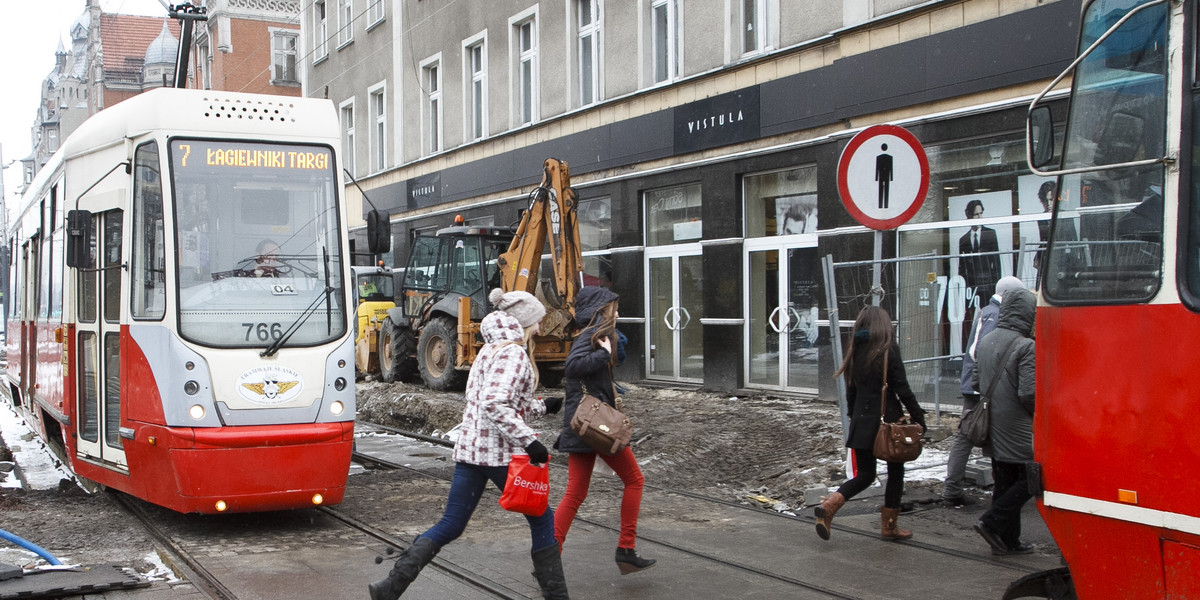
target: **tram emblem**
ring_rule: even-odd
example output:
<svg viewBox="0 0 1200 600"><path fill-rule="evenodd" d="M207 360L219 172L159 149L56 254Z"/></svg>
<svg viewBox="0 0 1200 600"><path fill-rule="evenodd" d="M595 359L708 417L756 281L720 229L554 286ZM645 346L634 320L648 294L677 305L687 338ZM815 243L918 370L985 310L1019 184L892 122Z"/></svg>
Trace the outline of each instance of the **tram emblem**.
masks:
<svg viewBox="0 0 1200 600"><path fill-rule="evenodd" d="M260 366L248 370L238 377L237 382L238 393L245 399L258 404L272 405L285 403L297 397L303 389L303 379L297 371L285 367L271 366Z"/></svg>

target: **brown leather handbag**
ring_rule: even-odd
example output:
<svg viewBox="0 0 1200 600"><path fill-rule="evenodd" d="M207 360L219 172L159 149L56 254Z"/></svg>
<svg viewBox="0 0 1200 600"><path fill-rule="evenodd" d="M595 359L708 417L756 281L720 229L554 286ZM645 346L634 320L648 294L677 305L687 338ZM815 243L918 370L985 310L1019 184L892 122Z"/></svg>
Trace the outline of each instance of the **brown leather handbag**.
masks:
<svg viewBox="0 0 1200 600"><path fill-rule="evenodd" d="M904 416L898 423L888 423L883 420L888 392L887 375L887 363L890 352L885 350L883 377L883 383L881 394L880 425L874 443L873 452L875 457L886 462L909 462L919 457L922 451L923 432L921 424L911 423L908 418Z"/></svg>
<svg viewBox="0 0 1200 600"><path fill-rule="evenodd" d="M616 454L629 445L633 427L631 422L624 412L607 404L597 397L590 394L584 393L570 423L572 430L598 453L611 456ZM621 403L616 395L614 386L614 402Z"/></svg>

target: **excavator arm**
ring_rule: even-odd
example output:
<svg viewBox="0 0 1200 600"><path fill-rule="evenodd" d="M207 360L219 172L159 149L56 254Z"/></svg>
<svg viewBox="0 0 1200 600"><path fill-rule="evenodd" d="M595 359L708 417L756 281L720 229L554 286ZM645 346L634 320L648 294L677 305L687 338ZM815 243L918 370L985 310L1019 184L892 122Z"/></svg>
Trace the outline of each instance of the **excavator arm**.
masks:
<svg viewBox="0 0 1200 600"><path fill-rule="evenodd" d="M538 296L552 306L573 312L576 295L582 284L582 259L579 238L576 196L570 185L569 167L565 161L549 158L544 161L543 177L539 186L531 192L529 208L523 214L514 237L506 252L501 254L498 261L501 273L501 288L505 291L522 290ZM554 270L554 299L538 293L538 278L543 251L548 242Z"/></svg>

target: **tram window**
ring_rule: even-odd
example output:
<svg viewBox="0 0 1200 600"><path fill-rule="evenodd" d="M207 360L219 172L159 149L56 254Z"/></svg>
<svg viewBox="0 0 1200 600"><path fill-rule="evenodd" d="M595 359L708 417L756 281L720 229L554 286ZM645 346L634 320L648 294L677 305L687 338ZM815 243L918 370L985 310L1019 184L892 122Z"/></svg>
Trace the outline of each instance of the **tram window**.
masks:
<svg viewBox="0 0 1200 600"><path fill-rule="evenodd" d="M1065 303L1109 303L1146 301L1156 295L1161 282L1163 264L1164 196L1165 170L1161 163L1130 167L1126 163L1159 158L1165 155L1167 102L1166 77L1166 37L1167 5L1145 10L1129 20L1080 62L1075 75L1062 166L1067 169L1112 165L1108 168L1064 177L1059 190L1044 289L1047 300ZM1091 3L1083 17L1081 49L1085 48L1122 15L1105 3Z"/></svg>
<svg viewBox="0 0 1200 600"><path fill-rule="evenodd" d="M105 213L102 272L104 291L104 317L106 321L114 323L119 321L120 311L121 249L122 227L122 219L123 211L115 210Z"/></svg>
<svg viewBox="0 0 1200 600"><path fill-rule="evenodd" d="M165 313L165 262L162 181L159 172L159 152L157 143L151 142L138 147L135 158L135 182L133 227L131 308L133 317L137 319L161 319Z"/></svg>

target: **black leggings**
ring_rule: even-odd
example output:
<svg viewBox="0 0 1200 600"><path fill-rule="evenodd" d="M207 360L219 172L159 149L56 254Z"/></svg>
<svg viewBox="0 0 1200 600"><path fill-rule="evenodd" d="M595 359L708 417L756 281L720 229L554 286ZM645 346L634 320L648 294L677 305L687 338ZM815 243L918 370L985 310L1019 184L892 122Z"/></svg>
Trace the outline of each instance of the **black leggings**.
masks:
<svg viewBox="0 0 1200 600"><path fill-rule="evenodd" d="M853 449L857 475L840 486L838 491L848 500L868 488L875 481L877 474L877 462L872 450L868 449ZM888 508L901 508L901 500L903 492L904 468L904 462L887 462L888 474L884 497L884 506Z"/></svg>

